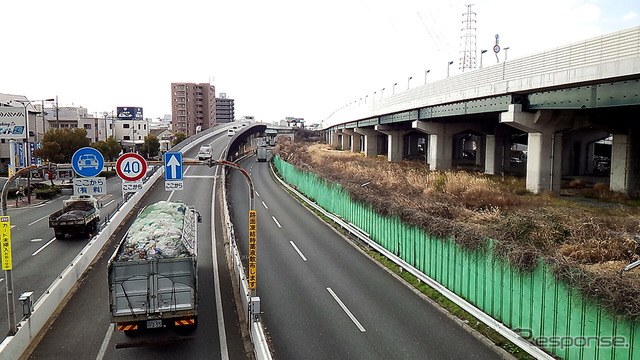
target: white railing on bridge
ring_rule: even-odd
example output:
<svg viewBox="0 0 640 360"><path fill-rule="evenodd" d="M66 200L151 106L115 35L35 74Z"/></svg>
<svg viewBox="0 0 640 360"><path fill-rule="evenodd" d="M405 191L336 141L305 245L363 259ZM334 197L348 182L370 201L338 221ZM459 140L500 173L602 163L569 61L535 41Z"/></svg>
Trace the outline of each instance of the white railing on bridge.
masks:
<svg viewBox="0 0 640 360"><path fill-rule="evenodd" d="M640 27L635 27L534 54L475 70L414 88L407 91L365 104L351 104L335 111L322 123L325 129L335 125L392 113L434 105L524 91L531 91L582 84L589 82L599 82L622 77L626 77L640 74Z"/></svg>

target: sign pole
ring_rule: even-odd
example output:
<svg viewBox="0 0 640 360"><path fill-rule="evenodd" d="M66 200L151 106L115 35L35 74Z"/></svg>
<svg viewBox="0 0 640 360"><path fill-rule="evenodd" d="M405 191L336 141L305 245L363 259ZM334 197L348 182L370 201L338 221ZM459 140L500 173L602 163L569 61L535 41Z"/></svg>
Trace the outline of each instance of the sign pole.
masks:
<svg viewBox="0 0 640 360"><path fill-rule="evenodd" d="M14 335L17 331L17 324L15 316L15 302L13 294L13 290L12 271L10 270L5 270L6 287L7 297L7 306L8 314L9 330L8 335L10 336Z"/></svg>
<svg viewBox="0 0 640 360"><path fill-rule="evenodd" d="M5 270L6 289L7 297L7 303L9 330L9 335L14 335L17 331L17 327L15 315L15 301L13 293L12 268L11 240L10 233L10 217L3 215L0 219L0 244L1 252L2 270Z"/></svg>
<svg viewBox="0 0 640 360"><path fill-rule="evenodd" d="M5 275L7 299L7 308L9 327L9 335L14 335L17 331L17 325L15 317L15 300L13 295L12 266L10 234L10 217L8 216L7 199L8 190L11 183L25 172L38 168L38 166L28 166L14 173L3 185L0 200L1 205L0 230L0 248L2 264L2 270L5 270Z"/></svg>

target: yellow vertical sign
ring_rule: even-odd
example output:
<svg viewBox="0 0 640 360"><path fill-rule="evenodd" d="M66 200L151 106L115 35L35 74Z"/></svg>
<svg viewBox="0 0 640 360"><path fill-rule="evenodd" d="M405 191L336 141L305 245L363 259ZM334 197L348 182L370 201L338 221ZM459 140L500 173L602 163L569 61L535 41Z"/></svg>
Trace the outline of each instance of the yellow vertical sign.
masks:
<svg viewBox="0 0 640 360"><path fill-rule="evenodd" d="M254 210L249 211L249 263L249 275L248 279L249 285L249 289L256 289L257 277L257 218L255 209Z"/></svg>
<svg viewBox="0 0 640 360"><path fill-rule="evenodd" d="M0 246L2 266L2 270L12 270L11 240L10 216L2 216L0 219L0 240L1 248Z"/></svg>

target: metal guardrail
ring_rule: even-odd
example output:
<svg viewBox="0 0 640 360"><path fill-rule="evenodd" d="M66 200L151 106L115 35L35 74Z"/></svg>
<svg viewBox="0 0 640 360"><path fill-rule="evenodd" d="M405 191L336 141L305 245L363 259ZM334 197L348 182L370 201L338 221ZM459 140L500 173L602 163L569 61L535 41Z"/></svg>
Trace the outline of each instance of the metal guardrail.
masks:
<svg viewBox="0 0 640 360"><path fill-rule="evenodd" d="M555 358L548 354L497 320L493 318L428 276L406 262L368 237L368 234L353 224L332 213L327 211L292 187L276 175L274 177L286 188L297 195L304 201L316 210L326 216L347 231L395 263L403 269L411 274L434 289L461 308L469 313L477 319L485 324L526 352L537 359L552 360ZM275 174L273 167L273 163L270 163L270 169Z"/></svg>
<svg viewBox="0 0 640 360"><path fill-rule="evenodd" d="M230 251L233 262L232 269L236 280L238 284L239 295L242 302L242 307L245 311L245 319L249 325L250 337L254 351L257 360L272 360L271 354L264 331L264 327L262 323L259 315L252 319L249 307L251 297L245 270L242 261L242 257L237 245L233 226L228 209L226 187L226 171L223 167L222 176L222 182L223 216L226 226L227 238L229 239Z"/></svg>

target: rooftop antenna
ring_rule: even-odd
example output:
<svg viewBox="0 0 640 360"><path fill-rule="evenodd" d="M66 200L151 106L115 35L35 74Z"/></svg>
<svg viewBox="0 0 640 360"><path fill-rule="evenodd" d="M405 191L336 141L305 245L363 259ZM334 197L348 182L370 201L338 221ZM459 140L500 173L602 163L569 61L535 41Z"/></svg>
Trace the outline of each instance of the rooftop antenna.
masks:
<svg viewBox="0 0 640 360"><path fill-rule="evenodd" d="M463 50L461 51L460 66L463 72L466 70L472 70L476 68L476 54L477 50L476 39L476 21L475 19L476 13L471 10L472 4L468 4L466 12L462 14L464 18L462 22L464 25L462 29L463 34L461 37Z"/></svg>

